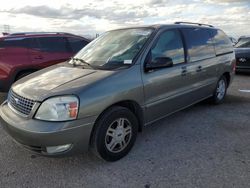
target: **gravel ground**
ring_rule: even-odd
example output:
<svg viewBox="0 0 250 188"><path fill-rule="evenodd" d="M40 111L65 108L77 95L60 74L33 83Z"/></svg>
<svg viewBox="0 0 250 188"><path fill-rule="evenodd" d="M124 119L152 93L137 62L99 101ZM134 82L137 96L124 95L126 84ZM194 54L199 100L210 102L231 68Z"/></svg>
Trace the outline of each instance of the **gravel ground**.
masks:
<svg viewBox="0 0 250 188"><path fill-rule="evenodd" d="M0 128L0 187L75 187L146 187L144 188L155 187L223 187L228 188L232 187L243 188L250 187L250 93L246 92L240 92L239 89L246 90L250 90L250 75L237 75L229 90L224 104L216 106L210 105L205 103L201 103L175 114L148 127L139 135L136 143L130 154L120 161L113 163L109 163L98 160L89 153L82 155L66 158L48 158L32 154L14 143L10 137ZM1 102L3 99L3 94L1 94Z"/></svg>

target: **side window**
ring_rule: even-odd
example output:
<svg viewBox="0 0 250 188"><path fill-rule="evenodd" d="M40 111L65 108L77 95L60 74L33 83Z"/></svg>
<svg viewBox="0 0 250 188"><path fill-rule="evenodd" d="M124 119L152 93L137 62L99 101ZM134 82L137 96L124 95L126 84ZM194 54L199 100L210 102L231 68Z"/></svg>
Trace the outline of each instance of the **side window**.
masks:
<svg viewBox="0 0 250 188"><path fill-rule="evenodd" d="M225 34L225 33L220 30L217 30L213 29L215 30L210 30L211 35L214 41L215 46L215 50L217 55L225 53L232 52L233 50L232 44L230 40Z"/></svg>
<svg viewBox="0 0 250 188"><path fill-rule="evenodd" d="M173 61L173 65L174 64L184 63L185 61L184 50L182 40L180 34L178 30L170 30L161 34L153 48L151 50L151 61L154 62L156 58L167 57L165 58L169 58Z"/></svg>
<svg viewBox="0 0 250 188"><path fill-rule="evenodd" d="M28 46L27 41L23 38L7 38L0 42L0 48L27 48Z"/></svg>
<svg viewBox="0 0 250 188"><path fill-rule="evenodd" d="M82 48L88 44L88 42L82 39L78 38L69 37L68 40L71 48L74 53L76 53L82 49Z"/></svg>
<svg viewBox="0 0 250 188"><path fill-rule="evenodd" d="M192 62L202 60L208 58L215 57L215 52L213 44L212 38L209 33L206 29L194 28L184 28L186 29L182 29L185 39L187 45L188 53L188 57L190 62Z"/></svg>
<svg viewBox="0 0 250 188"><path fill-rule="evenodd" d="M40 48L37 38L27 38L25 39L27 44L28 44L28 48L35 50L39 50Z"/></svg>
<svg viewBox="0 0 250 188"><path fill-rule="evenodd" d="M38 38L38 43L39 41L41 51L48 52L68 52L66 39L63 37L40 37L42 38Z"/></svg>

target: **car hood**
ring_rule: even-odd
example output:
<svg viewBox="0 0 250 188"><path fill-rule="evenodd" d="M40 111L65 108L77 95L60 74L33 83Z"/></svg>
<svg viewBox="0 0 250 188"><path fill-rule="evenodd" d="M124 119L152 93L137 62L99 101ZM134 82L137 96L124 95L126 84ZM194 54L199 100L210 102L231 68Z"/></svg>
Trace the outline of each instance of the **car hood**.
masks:
<svg viewBox="0 0 250 188"><path fill-rule="evenodd" d="M89 69L85 69L73 67L67 67L61 66L63 67L57 67L50 69L43 70L36 73L28 76L18 81L12 86L12 90L19 95L31 99L38 101L41 101L48 97L55 95L68 94L75 94L79 89L85 87L90 84L111 75L114 71L97 70Z"/></svg>

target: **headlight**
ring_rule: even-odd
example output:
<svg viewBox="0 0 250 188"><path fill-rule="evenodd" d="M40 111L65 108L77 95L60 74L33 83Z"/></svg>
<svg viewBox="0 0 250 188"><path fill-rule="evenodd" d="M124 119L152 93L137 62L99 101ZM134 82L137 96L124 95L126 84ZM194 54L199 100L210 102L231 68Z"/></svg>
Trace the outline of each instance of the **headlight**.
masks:
<svg viewBox="0 0 250 188"><path fill-rule="evenodd" d="M73 96L64 96L60 97L56 97L50 98L43 102L39 108L35 116L36 119L50 121L62 121L73 120L77 118L78 111L79 105L79 101L77 97Z"/></svg>

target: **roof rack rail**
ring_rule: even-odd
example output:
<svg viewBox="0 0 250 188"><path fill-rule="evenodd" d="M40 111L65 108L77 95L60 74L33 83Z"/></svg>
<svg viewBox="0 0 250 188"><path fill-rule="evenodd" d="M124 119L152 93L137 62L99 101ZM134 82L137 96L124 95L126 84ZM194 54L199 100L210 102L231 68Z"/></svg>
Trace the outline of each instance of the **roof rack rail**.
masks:
<svg viewBox="0 0 250 188"><path fill-rule="evenodd" d="M24 35L32 35L47 34L61 34L74 35L74 34L63 32L21 32L17 33L13 33L9 35L11 36L15 36Z"/></svg>
<svg viewBox="0 0 250 188"><path fill-rule="evenodd" d="M176 22L173 24L189 24L194 25L203 26L214 27L214 26L207 24L198 23L190 22Z"/></svg>

